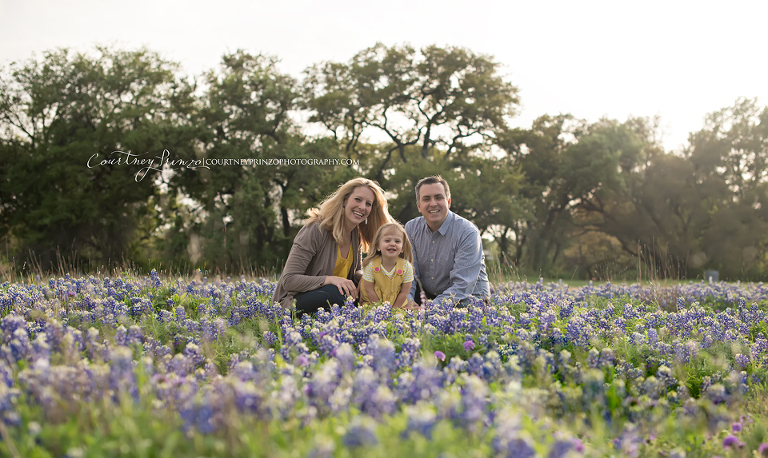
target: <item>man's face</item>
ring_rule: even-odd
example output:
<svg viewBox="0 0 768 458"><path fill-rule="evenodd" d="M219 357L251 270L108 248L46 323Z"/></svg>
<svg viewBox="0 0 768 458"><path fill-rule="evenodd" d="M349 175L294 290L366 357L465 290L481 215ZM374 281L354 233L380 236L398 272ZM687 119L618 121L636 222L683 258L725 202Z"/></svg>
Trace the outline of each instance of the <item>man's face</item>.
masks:
<svg viewBox="0 0 768 458"><path fill-rule="evenodd" d="M419 191L419 198L417 205L419 211L424 217L428 225L432 231L438 230L448 215L451 199L446 197L444 186L440 183L426 184L422 185Z"/></svg>

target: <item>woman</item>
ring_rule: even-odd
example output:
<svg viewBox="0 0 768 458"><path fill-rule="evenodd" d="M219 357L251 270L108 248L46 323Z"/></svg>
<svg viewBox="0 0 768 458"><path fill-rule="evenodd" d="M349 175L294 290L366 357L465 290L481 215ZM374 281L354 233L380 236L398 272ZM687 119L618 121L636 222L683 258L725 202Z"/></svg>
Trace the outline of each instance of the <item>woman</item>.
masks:
<svg viewBox="0 0 768 458"><path fill-rule="evenodd" d="M319 209L312 209L308 212L310 217L295 238L272 300L281 304L283 308L290 307L295 298L297 312L311 313L330 304L343 305L347 296L358 298L358 287L362 274L362 250L368 250L379 227L391 221L383 191L377 183L364 178L355 178L343 184L336 192L321 203Z"/></svg>

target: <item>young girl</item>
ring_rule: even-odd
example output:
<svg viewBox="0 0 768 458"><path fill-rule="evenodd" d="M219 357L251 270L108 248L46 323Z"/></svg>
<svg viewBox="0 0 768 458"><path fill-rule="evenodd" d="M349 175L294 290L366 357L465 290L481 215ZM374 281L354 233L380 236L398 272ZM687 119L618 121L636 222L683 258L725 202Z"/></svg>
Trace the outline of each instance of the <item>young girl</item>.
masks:
<svg viewBox="0 0 768 458"><path fill-rule="evenodd" d="M414 276L412 262L412 248L403 226L396 222L392 222L382 225L377 231L371 246L371 253L363 261L363 282L361 303L368 303L389 302L393 308L401 308L405 306Z"/></svg>

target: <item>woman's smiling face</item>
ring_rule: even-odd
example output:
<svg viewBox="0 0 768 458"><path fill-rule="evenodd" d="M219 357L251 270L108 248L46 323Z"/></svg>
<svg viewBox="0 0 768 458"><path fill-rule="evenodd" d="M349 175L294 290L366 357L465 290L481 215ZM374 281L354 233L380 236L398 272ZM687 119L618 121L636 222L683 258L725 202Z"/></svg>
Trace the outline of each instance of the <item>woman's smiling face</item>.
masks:
<svg viewBox="0 0 768 458"><path fill-rule="evenodd" d="M344 211L345 218L348 224L353 227L357 226L367 218L371 211L374 200L375 199L373 191L366 186L359 186L354 189L345 202Z"/></svg>

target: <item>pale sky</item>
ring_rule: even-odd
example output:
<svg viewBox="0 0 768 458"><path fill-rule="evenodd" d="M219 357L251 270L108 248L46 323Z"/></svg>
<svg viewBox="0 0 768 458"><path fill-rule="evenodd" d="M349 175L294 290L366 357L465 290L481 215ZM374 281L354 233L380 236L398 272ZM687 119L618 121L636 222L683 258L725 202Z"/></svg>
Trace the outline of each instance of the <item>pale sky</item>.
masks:
<svg viewBox="0 0 768 458"><path fill-rule="evenodd" d="M514 124L527 127L538 115L566 113L595 122L600 116L623 120L628 116L660 116L665 149L677 149L685 143L689 132L702 128L705 114L732 105L738 97L758 97L760 105L768 105L768 1L620 1L479 1L471 2L420 0L377 2L330 0L320 1L298 0L268 1L222 0L217 2L145 0L119 2L100 0L0 0L0 65L42 56L42 52L64 46L84 52L101 43L131 50L144 45L181 64L185 71L194 75L217 66L222 54L240 49L279 57L281 70L298 78L308 65L328 60L347 62L356 53L379 42L389 45L408 43L417 48L433 44L465 47L475 52L492 55L503 65L502 74L520 89L522 105Z"/></svg>

